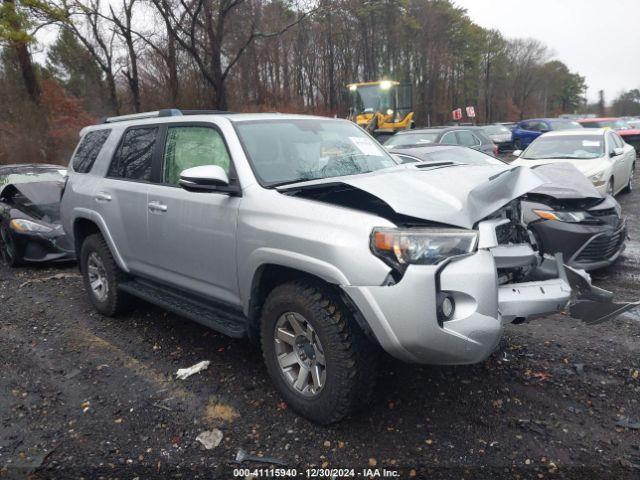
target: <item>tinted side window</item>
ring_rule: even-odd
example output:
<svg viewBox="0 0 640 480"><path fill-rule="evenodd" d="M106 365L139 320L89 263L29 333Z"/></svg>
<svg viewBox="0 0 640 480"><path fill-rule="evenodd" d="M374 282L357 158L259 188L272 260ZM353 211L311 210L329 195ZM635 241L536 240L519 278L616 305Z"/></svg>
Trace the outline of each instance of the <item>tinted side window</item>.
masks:
<svg viewBox="0 0 640 480"><path fill-rule="evenodd" d="M158 127L147 127L145 128L134 128L126 131L119 149L113 159L108 172L108 176L113 177L133 180L150 181L151 179L153 152L156 143Z"/></svg>
<svg viewBox="0 0 640 480"><path fill-rule="evenodd" d="M107 139L111 131L110 129L103 129L105 130L100 130L88 132L82 139L73 158L72 163L73 170L78 173L88 173L91 169L99 153Z"/></svg>
<svg viewBox="0 0 640 480"><path fill-rule="evenodd" d="M186 169L198 166L209 165L219 165L229 176L230 158L221 134L217 130L208 127L186 126L187 127L170 127L168 131L164 154L163 171L163 182L178 186L181 172Z"/></svg>

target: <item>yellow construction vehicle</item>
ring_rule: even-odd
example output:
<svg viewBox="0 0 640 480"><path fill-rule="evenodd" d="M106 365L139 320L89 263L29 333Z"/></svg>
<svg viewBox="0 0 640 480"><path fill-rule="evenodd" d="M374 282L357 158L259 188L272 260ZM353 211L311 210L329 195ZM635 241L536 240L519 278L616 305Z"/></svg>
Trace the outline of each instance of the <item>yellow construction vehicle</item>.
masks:
<svg viewBox="0 0 640 480"><path fill-rule="evenodd" d="M376 136L389 136L401 130L412 128L414 115L412 101L411 84L402 84L396 81L387 80L372 82L354 83L347 85L352 101L348 118Z"/></svg>

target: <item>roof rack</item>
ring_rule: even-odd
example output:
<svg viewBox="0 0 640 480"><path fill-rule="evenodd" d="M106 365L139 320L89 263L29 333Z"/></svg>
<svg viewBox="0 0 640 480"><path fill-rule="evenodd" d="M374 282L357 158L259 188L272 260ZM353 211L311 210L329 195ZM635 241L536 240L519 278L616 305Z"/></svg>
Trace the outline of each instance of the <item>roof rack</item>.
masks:
<svg viewBox="0 0 640 480"><path fill-rule="evenodd" d="M112 123L135 120L154 118L190 115L226 114L232 113L228 111L218 110L191 110L169 109L161 109L161 110L146 112L124 115L108 117L102 119L99 123Z"/></svg>

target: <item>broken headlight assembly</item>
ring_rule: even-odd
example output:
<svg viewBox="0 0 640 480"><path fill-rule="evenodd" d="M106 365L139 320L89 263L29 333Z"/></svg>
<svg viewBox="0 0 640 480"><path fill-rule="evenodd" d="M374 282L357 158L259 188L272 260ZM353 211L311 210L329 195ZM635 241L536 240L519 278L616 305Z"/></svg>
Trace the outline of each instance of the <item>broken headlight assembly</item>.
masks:
<svg viewBox="0 0 640 480"><path fill-rule="evenodd" d="M52 231L53 229L45 225L40 224L29 220L23 219L13 219L10 223L10 227L14 230L21 233L47 233Z"/></svg>
<svg viewBox="0 0 640 480"><path fill-rule="evenodd" d="M394 228L375 228L371 234L370 248L373 253L398 272L403 273L409 264L432 265L436 264L447 258L472 253L477 249L478 233L470 230L450 229L426 228L398 229Z"/></svg>
<svg viewBox="0 0 640 480"><path fill-rule="evenodd" d="M598 221L588 213L584 211L564 211L542 210L534 209L533 212L540 218L548 220L570 223L593 222Z"/></svg>

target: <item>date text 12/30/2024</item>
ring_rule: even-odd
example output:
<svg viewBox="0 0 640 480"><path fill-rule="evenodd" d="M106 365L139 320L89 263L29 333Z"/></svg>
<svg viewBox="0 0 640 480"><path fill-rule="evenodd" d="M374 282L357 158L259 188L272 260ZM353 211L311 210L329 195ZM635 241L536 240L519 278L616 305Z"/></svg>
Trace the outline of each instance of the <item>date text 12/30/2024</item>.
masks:
<svg viewBox="0 0 640 480"><path fill-rule="evenodd" d="M235 478L330 478L400 478L400 472L396 470L373 468L354 469L350 468L346 469L334 468L327 469L321 468L311 468L300 470L293 468L237 468L232 471Z"/></svg>

